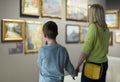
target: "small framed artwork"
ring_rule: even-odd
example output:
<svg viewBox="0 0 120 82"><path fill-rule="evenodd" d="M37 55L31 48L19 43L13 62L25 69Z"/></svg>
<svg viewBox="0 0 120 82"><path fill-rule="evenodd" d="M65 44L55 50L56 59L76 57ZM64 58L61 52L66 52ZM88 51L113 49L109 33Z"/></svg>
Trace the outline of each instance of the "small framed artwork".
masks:
<svg viewBox="0 0 120 82"><path fill-rule="evenodd" d="M21 0L21 14L24 15L38 16L40 15L40 0Z"/></svg>
<svg viewBox="0 0 120 82"><path fill-rule="evenodd" d="M110 46L113 45L113 32L110 32L109 44Z"/></svg>
<svg viewBox="0 0 120 82"><path fill-rule="evenodd" d="M24 49L25 53L34 53L38 52L38 50L42 45L42 22L34 21L26 21L26 31L25 44L25 51Z"/></svg>
<svg viewBox="0 0 120 82"><path fill-rule="evenodd" d="M16 44L16 48L9 48L9 54L19 54L23 53L23 43L21 42L17 42Z"/></svg>
<svg viewBox="0 0 120 82"><path fill-rule="evenodd" d="M84 42L84 38L89 29L88 26L81 26L80 31L80 42L83 43Z"/></svg>
<svg viewBox="0 0 120 82"><path fill-rule="evenodd" d="M120 31L118 31L117 33L116 31L115 37L115 41L116 43L120 43Z"/></svg>
<svg viewBox="0 0 120 82"><path fill-rule="evenodd" d="M87 21L88 19L88 0L66 0L66 19L69 20L83 21ZM83 4L80 4L81 3Z"/></svg>
<svg viewBox="0 0 120 82"><path fill-rule="evenodd" d="M42 0L42 16L46 17L57 18L61 18L61 10L62 4L62 0Z"/></svg>
<svg viewBox="0 0 120 82"><path fill-rule="evenodd" d="M108 10L107 12L106 10L105 19L106 17L106 22L109 28L119 28L119 11L117 10Z"/></svg>
<svg viewBox="0 0 120 82"><path fill-rule="evenodd" d="M19 41L23 40L24 36L24 20L20 20L8 19L3 19L2 22L2 32L1 30L2 34L2 40L3 42L8 41Z"/></svg>
<svg viewBox="0 0 120 82"><path fill-rule="evenodd" d="M66 27L66 43L78 43L80 39L80 34L79 36L80 32L80 26L78 25L67 24Z"/></svg>

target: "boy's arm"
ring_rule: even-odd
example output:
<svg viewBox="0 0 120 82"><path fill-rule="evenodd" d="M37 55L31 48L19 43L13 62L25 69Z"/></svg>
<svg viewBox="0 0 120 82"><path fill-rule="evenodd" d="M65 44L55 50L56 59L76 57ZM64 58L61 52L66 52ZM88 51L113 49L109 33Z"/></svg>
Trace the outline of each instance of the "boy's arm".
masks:
<svg viewBox="0 0 120 82"><path fill-rule="evenodd" d="M69 58L68 52L66 50L66 56L65 67L66 71L73 77L73 80L75 76L75 72L74 67L71 62Z"/></svg>

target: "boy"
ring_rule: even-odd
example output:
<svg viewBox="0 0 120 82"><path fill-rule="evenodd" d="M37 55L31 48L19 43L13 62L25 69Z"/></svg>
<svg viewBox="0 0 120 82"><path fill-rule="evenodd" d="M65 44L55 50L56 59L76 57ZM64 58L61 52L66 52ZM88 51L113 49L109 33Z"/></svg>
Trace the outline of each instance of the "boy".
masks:
<svg viewBox="0 0 120 82"><path fill-rule="evenodd" d="M44 24L43 29L43 33L45 40L46 45L44 46L39 49L37 62L40 68L39 82L64 82L64 67L68 73L72 75L72 76L74 80L74 69L73 64L72 66L70 59L69 61L69 56L67 51L66 48L57 43L56 38L56 37L58 34L58 28L56 23L52 21L48 21L48 22Z"/></svg>

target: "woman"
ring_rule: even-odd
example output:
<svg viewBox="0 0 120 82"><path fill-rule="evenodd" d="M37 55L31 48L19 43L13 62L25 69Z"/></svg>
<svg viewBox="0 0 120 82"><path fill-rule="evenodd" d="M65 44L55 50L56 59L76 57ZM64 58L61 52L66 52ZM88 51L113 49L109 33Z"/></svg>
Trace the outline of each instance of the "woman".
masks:
<svg viewBox="0 0 120 82"><path fill-rule="evenodd" d="M92 62L92 63L101 65L103 69L102 68L102 73L101 78L96 80L86 77L84 73L85 66L85 62L84 64L82 72L81 81L82 82L105 82L106 77L106 73L108 66L108 60L107 56L108 52L109 40L110 33L108 27L107 29L107 25L105 21L105 14L104 9L101 5L97 4L94 4L90 6L89 11L89 20L90 26L89 24L89 29L85 37L84 45L82 51L82 52L80 56L78 61L78 65L77 65L75 70L78 74L79 70L79 68L81 64L82 64L85 59L87 63L88 62Z"/></svg>

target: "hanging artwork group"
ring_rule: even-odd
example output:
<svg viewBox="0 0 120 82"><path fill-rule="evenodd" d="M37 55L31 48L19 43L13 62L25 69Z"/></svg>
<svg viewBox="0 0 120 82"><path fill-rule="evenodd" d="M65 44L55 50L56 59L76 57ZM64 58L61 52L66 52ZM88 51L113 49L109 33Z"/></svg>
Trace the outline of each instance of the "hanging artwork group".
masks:
<svg viewBox="0 0 120 82"><path fill-rule="evenodd" d="M25 38L24 49L25 53L34 53L38 52L39 47L43 46L42 45L42 24L44 23L37 21L26 21L22 20L8 19L3 19L2 22L2 42L14 42L23 41ZM17 51L15 51L19 49L14 48L16 49L10 49L10 53L17 53Z"/></svg>
<svg viewBox="0 0 120 82"><path fill-rule="evenodd" d="M58 18L62 18L63 10L62 6L63 8L62 0L21 0L21 14L24 15L35 16L39 16L41 15L43 17ZM87 21L88 15L88 0L75 0L77 1L71 0L65 0L66 17L67 20L82 21ZM79 3L82 3L80 6Z"/></svg>
<svg viewBox="0 0 120 82"><path fill-rule="evenodd" d="M23 46L24 44L24 52L27 53L34 53L38 52L38 48L42 46L42 27L43 23L38 21L28 21L12 19L2 19L2 23L1 30L2 28L1 34L2 42L17 42L24 41ZM62 17L63 11L64 9L61 7L63 7L62 0L20 0L21 4L20 5L20 14L27 16L39 16L44 17L57 18L61 19ZM65 5L64 3L65 9L65 18L67 20L77 21L88 22L88 0L65 0ZM65 29L65 37L66 43L84 43L84 38L88 30L89 29L87 25L81 26L83 25L71 24L66 24ZM119 28L119 11L117 10L108 10L110 11L106 11L105 16L106 19L105 19L108 26L108 28L117 29ZM120 33L116 31L115 38L116 43L120 43ZM109 43L111 46L113 43L113 32L111 32ZM18 50L21 48L16 48L14 49L9 49L10 53L17 53L17 49ZM79 3L82 3L80 6Z"/></svg>

